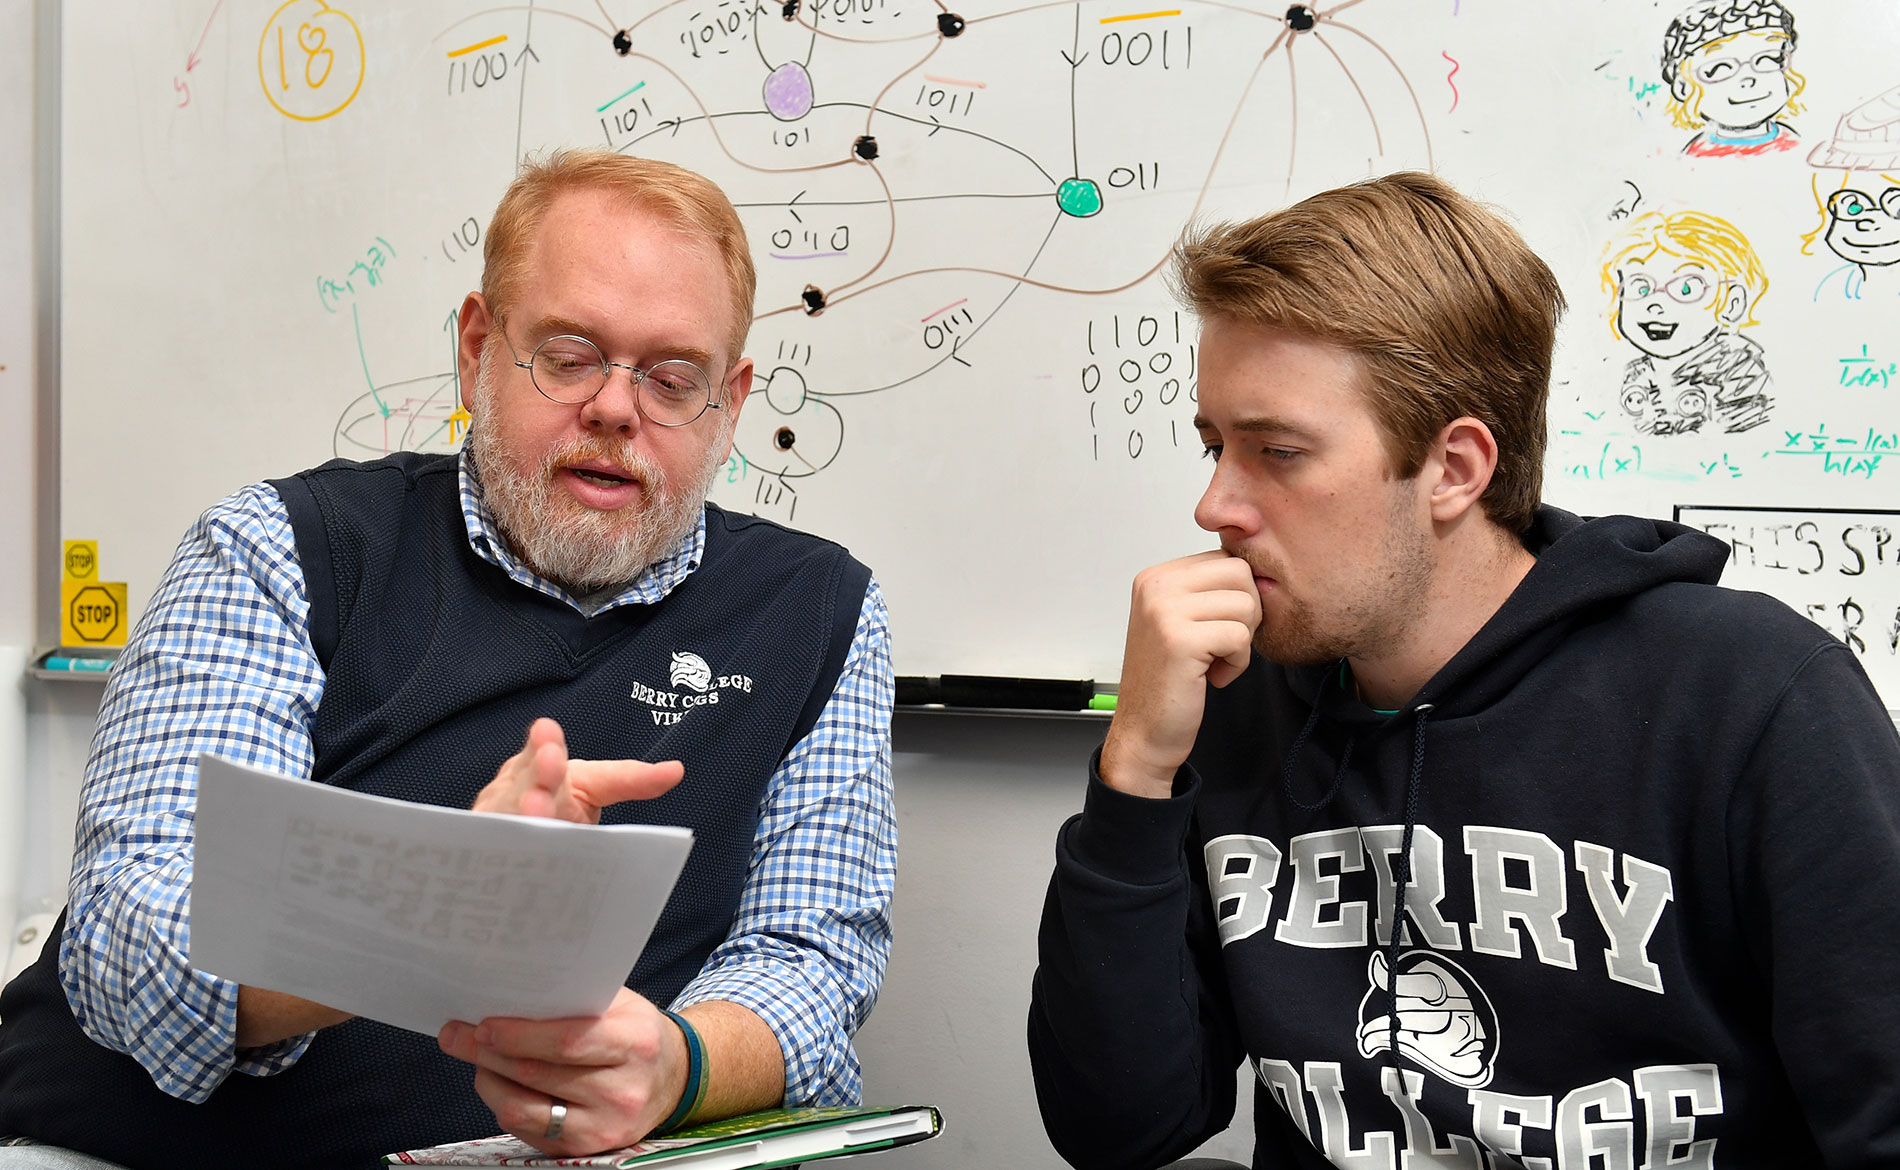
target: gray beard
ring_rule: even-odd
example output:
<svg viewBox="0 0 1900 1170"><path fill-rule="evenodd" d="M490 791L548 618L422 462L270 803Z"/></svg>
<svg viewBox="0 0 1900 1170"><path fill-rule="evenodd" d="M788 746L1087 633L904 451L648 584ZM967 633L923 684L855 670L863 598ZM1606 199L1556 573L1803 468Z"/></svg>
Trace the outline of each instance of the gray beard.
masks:
<svg viewBox="0 0 1900 1170"><path fill-rule="evenodd" d="M721 453L729 424L722 422L701 466L689 483L670 484L661 468L635 450L632 441L590 437L560 444L545 453L533 474L522 474L514 445L496 428L485 424L494 417L493 367L484 353L475 388L473 418L466 442L485 500L510 547L535 573L581 595L629 583L649 566L676 550L698 523L715 474L724 461ZM560 467L595 458L608 458L632 472L643 485L641 502L609 513L586 507L555 488L553 478Z"/></svg>

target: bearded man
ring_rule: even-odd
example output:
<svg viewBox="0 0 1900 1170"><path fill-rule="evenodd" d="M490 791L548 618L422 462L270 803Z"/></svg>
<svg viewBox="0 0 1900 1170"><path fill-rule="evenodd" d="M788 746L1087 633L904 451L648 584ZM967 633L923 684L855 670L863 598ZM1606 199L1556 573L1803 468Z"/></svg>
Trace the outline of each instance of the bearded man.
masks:
<svg viewBox="0 0 1900 1170"><path fill-rule="evenodd" d="M460 312L458 364L472 431L460 456L397 455L367 465L343 461L247 488L210 509L187 536L108 684L83 793L68 913L40 959L0 997L0 1134L29 1140L0 1150L0 1166L353 1166L392 1151L508 1131L560 1156L614 1149L659 1130L779 1104L855 1104L861 1081L850 1038L873 1004L888 957L895 848L888 747L891 684L886 607L871 574L838 546L706 503L754 374L743 354L756 278L738 214L710 181L671 165L601 152L566 152L525 168L501 201L487 237L483 283ZM191 969L187 953L198 752L372 794L496 813L690 826L696 847L625 989L598 1019L457 1021L427 1037Z"/></svg>

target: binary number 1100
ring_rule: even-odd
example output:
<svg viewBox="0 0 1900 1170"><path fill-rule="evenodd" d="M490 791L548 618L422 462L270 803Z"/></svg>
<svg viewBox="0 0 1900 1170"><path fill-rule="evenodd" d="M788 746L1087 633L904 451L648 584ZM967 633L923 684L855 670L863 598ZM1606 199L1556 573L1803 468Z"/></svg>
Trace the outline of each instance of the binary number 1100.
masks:
<svg viewBox="0 0 1900 1170"><path fill-rule="evenodd" d="M478 89L505 76L508 65L506 54L502 51L449 61L448 94L467 92L471 85Z"/></svg>

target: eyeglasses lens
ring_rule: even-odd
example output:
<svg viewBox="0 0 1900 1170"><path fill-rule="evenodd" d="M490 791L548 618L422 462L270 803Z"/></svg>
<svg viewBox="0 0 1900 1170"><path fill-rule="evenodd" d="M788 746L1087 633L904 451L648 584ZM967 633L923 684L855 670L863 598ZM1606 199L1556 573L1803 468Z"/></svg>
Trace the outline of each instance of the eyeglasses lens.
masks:
<svg viewBox="0 0 1900 1170"><path fill-rule="evenodd" d="M569 336L557 336L542 343L533 354L531 370L536 387L544 394L558 402L577 404L591 399L604 384L606 369L604 358L598 348L584 338Z"/></svg>
<svg viewBox="0 0 1900 1170"><path fill-rule="evenodd" d="M639 383L642 410L655 422L665 425L683 425L696 420L709 404L711 388L708 376L695 363L679 360L670 360L658 363L648 369Z"/></svg>

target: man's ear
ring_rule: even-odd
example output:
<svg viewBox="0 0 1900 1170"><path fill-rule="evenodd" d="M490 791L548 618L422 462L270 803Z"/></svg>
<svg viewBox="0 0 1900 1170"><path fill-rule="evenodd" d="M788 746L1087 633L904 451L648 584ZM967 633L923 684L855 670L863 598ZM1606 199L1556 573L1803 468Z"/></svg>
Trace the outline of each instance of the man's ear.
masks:
<svg viewBox="0 0 1900 1170"><path fill-rule="evenodd" d="M1750 296L1747 288L1734 282L1729 282L1724 285L1723 300L1717 311L1717 318L1724 326L1735 327L1748 317L1749 302Z"/></svg>
<svg viewBox="0 0 1900 1170"><path fill-rule="evenodd" d="M721 392L720 405L725 416L723 423L726 445L725 457L729 458L740 412L751 390L754 378L755 366L751 358L742 358L727 375Z"/></svg>
<svg viewBox="0 0 1900 1170"><path fill-rule="evenodd" d="M1455 419L1441 431L1422 471L1431 477L1428 483L1430 513L1435 523L1444 524L1454 522L1476 507L1488 487L1498 462L1498 445L1487 425L1469 416Z"/></svg>
<svg viewBox="0 0 1900 1170"><path fill-rule="evenodd" d="M1677 78L1670 85L1670 92L1677 101L1687 104L1691 95L1690 82L1684 77L1679 69Z"/></svg>
<svg viewBox="0 0 1900 1170"><path fill-rule="evenodd" d="M750 392L754 378L755 367L752 358L746 357L740 359L732 368L725 380L721 400L722 408L730 412L731 421L736 421L737 416Z"/></svg>
<svg viewBox="0 0 1900 1170"><path fill-rule="evenodd" d="M479 372L482 349L490 330L496 326L481 292L471 292L465 299L457 317L457 368L460 399L464 409L473 410L475 387Z"/></svg>

